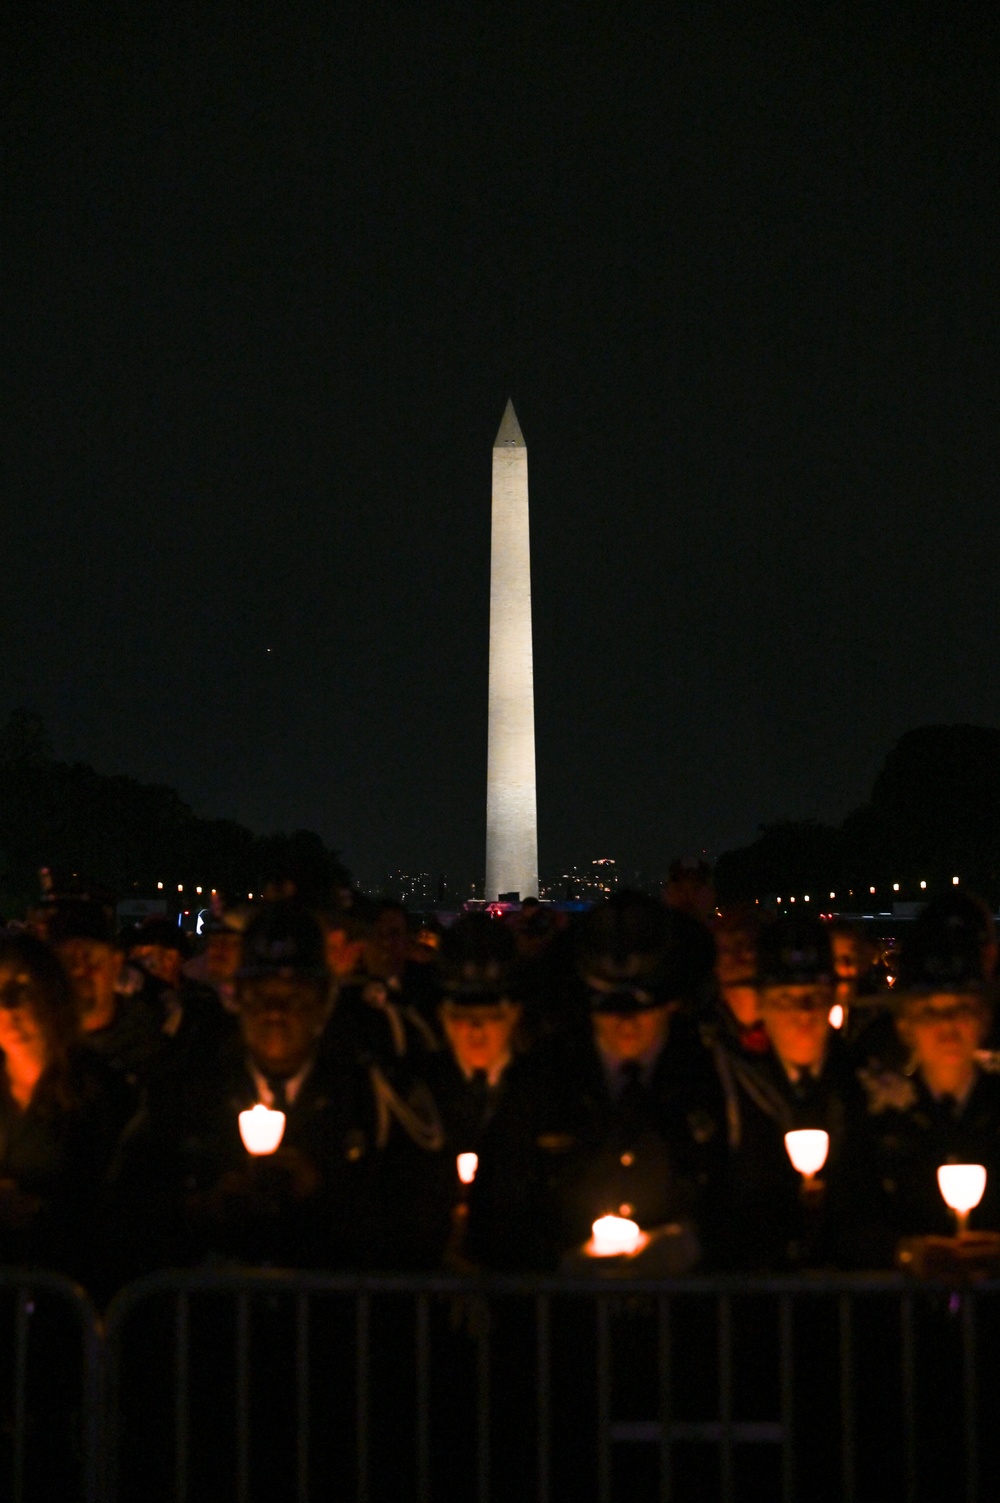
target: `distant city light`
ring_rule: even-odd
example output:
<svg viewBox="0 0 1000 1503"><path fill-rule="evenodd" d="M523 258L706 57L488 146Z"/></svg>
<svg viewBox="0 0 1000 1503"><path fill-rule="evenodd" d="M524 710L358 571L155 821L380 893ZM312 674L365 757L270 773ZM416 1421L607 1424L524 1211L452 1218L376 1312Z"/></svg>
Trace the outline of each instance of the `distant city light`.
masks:
<svg viewBox="0 0 1000 1503"><path fill-rule="evenodd" d="M178 893L183 893L183 884L178 884L178 885L177 889Z"/></svg>
<svg viewBox="0 0 1000 1503"><path fill-rule="evenodd" d="M197 895L201 895L203 890L201 886L197 886L195 890Z"/></svg>
<svg viewBox="0 0 1000 1503"><path fill-rule="evenodd" d="M804 895L804 902L808 902L810 901L810 897L808 894Z"/></svg>
<svg viewBox="0 0 1000 1503"><path fill-rule="evenodd" d="M922 880L920 883L920 889L925 890L927 886L926 881Z"/></svg>
<svg viewBox="0 0 1000 1503"><path fill-rule="evenodd" d="M793 904L796 900L795 895L791 896L790 901Z"/></svg>
<svg viewBox="0 0 1000 1503"><path fill-rule="evenodd" d="M248 899L252 901L253 899L253 893L249 891L248 895Z"/></svg>
<svg viewBox="0 0 1000 1503"><path fill-rule="evenodd" d="M835 898L835 892L831 891L828 897L832 900L836 899Z"/></svg>
<svg viewBox="0 0 1000 1503"><path fill-rule="evenodd" d="M897 893L900 889L900 883L893 883L893 891Z"/></svg>
<svg viewBox="0 0 1000 1503"><path fill-rule="evenodd" d="M839 1029L843 1026L845 1013L842 1004L836 1003L831 1007L828 1017L830 1026L835 1029Z"/></svg>
<svg viewBox="0 0 1000 1503"><path fill-rule="evenodd" d="M876 890L875 886L871 886L869 890L870 894L874 895L876 891Z"/></svg>
<svg viewBox="0 0 1000 1503"><path fill-rule="evenodd" d="M157 884L158 890L163 890L165 884L160 880Z"/></svg>
<svg viewBox="0 0 1000 1503"><path fill-rule="evenodd" d="M952 881L953 885L959 885L959 876L953 876Z"/></svg>

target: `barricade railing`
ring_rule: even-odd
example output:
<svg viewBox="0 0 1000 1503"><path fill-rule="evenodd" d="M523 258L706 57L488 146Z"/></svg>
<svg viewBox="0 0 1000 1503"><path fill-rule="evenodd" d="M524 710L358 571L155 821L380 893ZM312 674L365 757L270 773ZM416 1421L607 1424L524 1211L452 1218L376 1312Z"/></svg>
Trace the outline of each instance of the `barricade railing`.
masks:
<svg viewBox="0 0 1000 1503"><path fill-rule="evenodd" d="M537 1278L359 1277L303 1272L163 1272L121 1291L101 1323L84 1291L56 1274L0 1268L0 1499L126 1503L335 1499L427 1503L536 1499L541 1503L754 1498L881 1503L1000 1497L1000 1286L985 1282L955 1291L894 1276L645 1280Z"/></svg>
<svg viewBox="0 0 1000 1503"><path fill-rule="evenodd" d="M54 1498L63 1503L99 1503L102 1349L94 1307L83 1289L59 1274L32 1269L0 1268L0 1371L0 1498L16 1503L47 1503Z"/></svg>
<svg viewBox="0 0 1000 1503"><path fill-rule="evenodd" d="M1000 1284L980 1284L958 1292L884 1276L692 1279L357 1277L314 1272L195 1272L158 1273L121 1291L107 1311L103 1494L111 1503L280 1500L355 1499L357 1503L528 1500L549 1503L746 1498L877 1503L997 1497L1000 1481Z"/></svg>

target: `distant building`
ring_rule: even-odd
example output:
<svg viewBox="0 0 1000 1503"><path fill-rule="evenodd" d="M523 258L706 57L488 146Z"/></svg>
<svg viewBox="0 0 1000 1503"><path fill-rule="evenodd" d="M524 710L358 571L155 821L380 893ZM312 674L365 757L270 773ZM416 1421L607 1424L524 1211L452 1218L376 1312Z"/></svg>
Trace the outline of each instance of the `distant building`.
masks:
<svg viewBox="0 0 1000 1503"><path fill-rule="evenodd" d="M620 876L615 858L596 858L581 866L568 866L542 883L540 896L554 901L573 901L598 902L611 895L619 886Z"/></svg>

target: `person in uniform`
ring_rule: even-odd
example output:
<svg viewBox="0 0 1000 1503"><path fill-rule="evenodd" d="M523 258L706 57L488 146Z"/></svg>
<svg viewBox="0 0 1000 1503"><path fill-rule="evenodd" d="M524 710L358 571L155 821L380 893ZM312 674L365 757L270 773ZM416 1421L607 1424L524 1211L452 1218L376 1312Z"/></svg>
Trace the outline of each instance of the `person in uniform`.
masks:
<svg viewBox="0 0 1000 1503"><path fill-rule="evenodd" d="M94 1258L95 1217L112 1157L132 1111L131 1095L121 1075L81 1044L76 1001L64 969L49 947L33 935L0 935L0 1258L5 1263L62 1269L94 1287L100 1274Z"/></svg>
<svg viewBox="0 0 1000 1503"><path fill-rule="evenodd" d="M855 1138L863 1110L862 1096L846 1046L828 1022L835 995L835 975L828 934L820 920L781 918L761 932L757 966L761 1016L771 1049L754 1061L717 1042L712 1050L724 1102L729 1155L725 1195L719 1207L717 1254L721 1264L751 1270L782 1269L837 1260L842 1198L856 1167ZM829 1151L820 1182L824 1190L804 1200L802 1182L787 1153L784 1134L799 1128L822 1129L829 1135Z"/></svg>
<svg viewBox="0 0 1000 1503"><path fill-rule="evenodd" d="M433 1023L437 991L436 966L414 963L409 957L411 945L406 910L402 904L387 899L380 902L365 937L356 971L341 978L336 1026L348 1028L354 1040L380 1062L382 1069L391 1071L401 1062L412 1061L440 1047Z"/></svg>
<svg viewBox="0 0 1000 1503"><path fill-rule="evenodd" d="M140 1089L165 1040L154 1003L137 975L134 988L125 981L122 951L115 944L110 917L103 905L88 897L66 897L46 905L45 923L48 939L67 972L78 1009L82 1044L124 1079L138 1104Z"/></svg>
<svg viewBox="0 0 1000 1503"><path fill-rule="evenodd" d="M950 898L927 906L903 942L896 1023L907 1061L901 1070L869 1065L860 1072L866 1095L873 1158L877 1168L877 1204L858 1209L878 1236L878 1262L889 1264L900 1237L951 1234L954 1225L937 1183L937 1168L946 1163L977 1163L987 1168L986 1191L970 1218L972 1229L1000 1231L1000 1081L996 1058L981 1047L991 1025L980 912L961 908Z"/></svg>
<svg viewBox="0 0 1000 1503"><path fill-rule="evenodd" d="M586 1243L595 1220L610 1213L636 1222L646 1232L670 1226L677 1231L672 1271L682 1271L698 1259L696 1229L714 1189L725 1148L718 1112L714 1113L709 1060L683 1012L699 991L699 953L683 943L687 932L661 903L626 889L587 914L578 934L577 970L590 1002L586 1030L553 1050L549 1068L555 1117L546 1139L552 1151L553 1209L559 1219L557 1238L565 1253Z"/></svg>
<svg viewBox="0 0 1000 1503"><path fill-rule="evenodd" d="M436 1206L429 1192L444 1139L430 1094L416 1082L402 1095L372 1061L351 1052L327 1028L336 1004L321 927L312 915L288 900L266 905L246 926L237 985L240 1034L196 1066L189 1056L173 1071L160 1071L149 1092L146 1111L123 1159L118 1186L119 1228L132 1227L133 1260L147 1265L197 1261L211 1254L244 1262L300 1266L408 1268L432 1265L446 1234L430 1222ZM240 1112L259 1103L285 1114L284 1133L275 1153L254 1157L241 1141Z"/></svg>
<svg viewBox="0 0 1000 1503"><path fill-rule="evenodd" d="M440 954L442 997L438 1013L446 1047L423 1061L420 1069L436 1101L444 1127L447 1176L441 1190L449 1196L454 1232L447 1259L454 1267L468 1265L510 1270L552 1267L555 1257L546 1210L546 1156L538 1141L545 1140L549 1100L547 1083L537 1066L537 1057L526 1049L522 1029L522 1004L511 985L516 973L516 939L506 924L481 914L464 915L443 937ZM469 1183L463 1184L458 1172L458 1155L475 1155L462 1163Z"/></svg>
<svg viewBox="0 0 1000 1503"><path fill-rule="evenodd" d="M192 978L185 973L185 962L191 958L190 942L177 923L164 916L152 915L141 922L128 937L127 957L146 975L159 1018L161 1033L182 1049L200 1052L211 1050L232 1028L231 1015L226 1012L219 994L214 988Z"/></svg>

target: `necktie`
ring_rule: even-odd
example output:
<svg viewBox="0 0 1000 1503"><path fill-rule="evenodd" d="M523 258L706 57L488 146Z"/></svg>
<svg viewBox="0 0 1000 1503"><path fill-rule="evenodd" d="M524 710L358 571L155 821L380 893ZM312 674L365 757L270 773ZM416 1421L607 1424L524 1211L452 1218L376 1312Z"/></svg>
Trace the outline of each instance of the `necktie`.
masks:
<svg viewBox="0 0 1000 1503"><path fill-rule="evenodd" d="M484 1125L487 1110L489 1086L486 1070L478 1069L473 1071L468 1086L470 1104L474 1123L478 1130Z"/></svg>
<svg viewBox="0 0 1000 1503"><path fill-rule="evenodd" d="M287 1091L287 1081L282 1078L267 1078L267 1085L272 1097L272 1109L287 1113L289 1106Z"/></svg>
<svg viewBox="0 0 1000 1503"><path fill-rule="evenodd" d="M643 1084L641 1064L635 1060L629 1060L622 1063L619 1068L620 1088L616 1106L625 1136L633 1136L640 1132L644 1127L648 1111L648 1094Z"/></svg>

